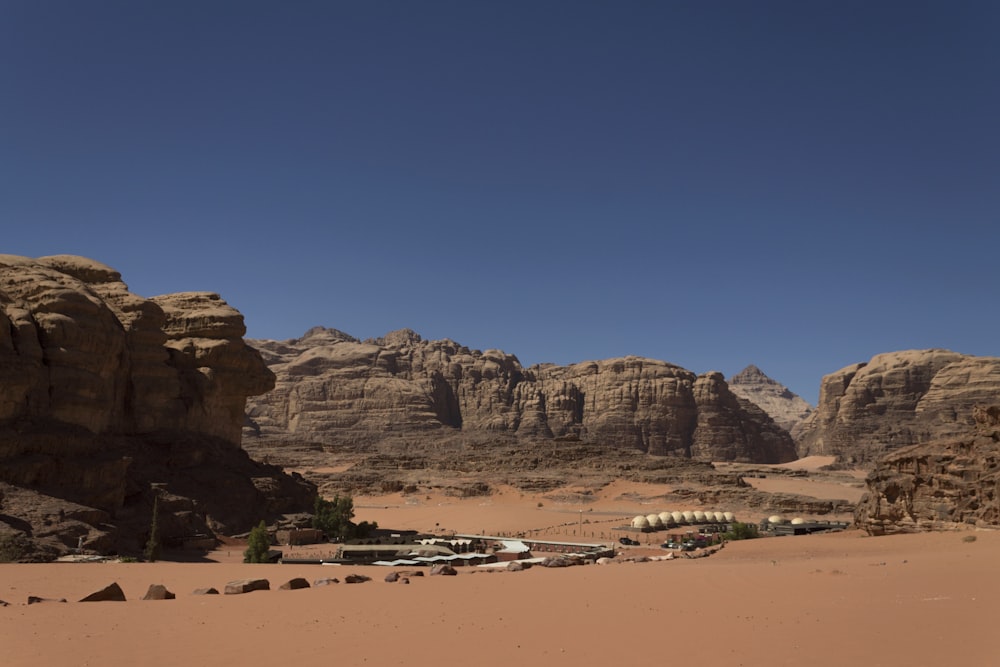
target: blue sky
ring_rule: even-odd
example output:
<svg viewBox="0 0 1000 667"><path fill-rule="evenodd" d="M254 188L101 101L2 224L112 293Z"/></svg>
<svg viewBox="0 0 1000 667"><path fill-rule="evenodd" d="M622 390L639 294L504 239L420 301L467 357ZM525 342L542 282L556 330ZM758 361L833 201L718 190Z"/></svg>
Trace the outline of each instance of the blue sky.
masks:
<svg viewBox="0 0 1000 667"><path fill-rule="evenodd" d="M822 375L885 351L936 346L975 355L999 355L1000 219L1000 4L993 2L729 2L453 1L299 2L0 0L0 252L30 256L69 253L91 257L119 269L132 291L144 296L190 290L216 291L245 314L249 337L290 339L319 324L365 338L408 326L424 336L515 353L523 363L568 363L633 354L732 375L751 362L814 404Z"/></svg>

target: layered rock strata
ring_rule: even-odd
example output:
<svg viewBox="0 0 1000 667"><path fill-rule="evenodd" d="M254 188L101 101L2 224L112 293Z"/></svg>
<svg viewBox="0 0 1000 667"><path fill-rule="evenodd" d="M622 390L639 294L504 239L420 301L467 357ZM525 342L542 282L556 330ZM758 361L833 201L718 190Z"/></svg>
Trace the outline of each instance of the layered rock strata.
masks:
<svg viewBox="0 0 1000 667"><path fill-rule="evenodd" d="M856 508L855 522L872 534L882 534L977 527L1000 527L1000 407L976 406L973 411L975 426L965 437L953 441L921 444L899 449L886 455L867 478L868 491Z"/></svg>
<svg viewBox="0 0 1000 667"><path fill-rule="evenodd" d="M973 425L973 407L978 404L993 404L1000 389L1000 358L963 355L945 350L930 349L896 352L877 355L868 362L853 365L823 377L817 410L793 430L800 456L815 455L834 455L847 464L871 467L885 454L901 447L924 443L953 440L966 434Z"/></svg>
<svg viewBox="0 0 1000 667"><path fill-rule="evenodd" d="M251 340L277 378L274 391L249 400L247 436L277 441L310 441L330 446L364 446L400 436L411 441L436 439L449 434L512 436L524 442L555 439L602 443L611 448L633 448L652 455L672 455L706 461L783 462L796 458L791 437L757 406L733 394L720 373L696 374L664 361L633 357L586 362L568 366L542 365L523 368L515 356L498 350L475 351L449 340L426 341L410 330L397 331L378 339L361 341L334 329L314 328L299 339L284 341Z"/></svg>
<svg viewBox="0 0 1000 667"><path fill-rule="evenodd" d="M756 366L750 365L729 379L728 384L731 391L738 396L752 402L766 412L779 426L789 431L809 416L813 409L809 403L783 385L767 376Z"/></svg>
<svg viewBox="0 0 1000 667"><path fill-rule="evenodd" d="M152 496L159 495L177 504L175 534L163 535L167 540L213 529L240 532L269 512L307 508L313 492L309 484L285 476L276 468L255 463L239 448L246 397L269 390L275 380L256 350L244 344L243 316L215 294L205 292L174 294L147 299L131 293L116 270L89 259L65 255L39 259L0 254L0 481L48 496L49 526L68 516L59 503L64 501L74 516L85 516L76 506L90 507L101 520L91 525L94 535L81 535L74 525L69 546L92 542L106 548L141 541L139 525L149 525ZM8 501L4 516L16 517L19 510Z"/></svg>

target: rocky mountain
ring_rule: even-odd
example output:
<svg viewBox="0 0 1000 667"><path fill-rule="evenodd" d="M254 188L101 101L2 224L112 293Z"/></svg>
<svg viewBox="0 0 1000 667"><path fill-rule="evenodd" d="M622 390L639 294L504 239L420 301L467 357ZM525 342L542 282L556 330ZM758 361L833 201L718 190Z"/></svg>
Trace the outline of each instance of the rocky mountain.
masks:
<svg viewBox="0 0 1000 667"><path fill-rule="evenodd" d="M610 448L630 448L654 455L671 455L705 461L782 462L795 459L793 440L761 408L733 394L720 373L698 375L665 361L631 357L585 362L568 366L542 365L523 368L515 356L498 350L475 351L449 340L426 341L410 330L395 331L379 339L361 341L334 329L314 328L298 339L282 341L251 340L277 378L274 391L249 400L247 438L289 442L312 441L328 447L362 447L391 438L425 442L459 433L470 438L515 437L525 443L555 440L602 444Z"/></svg>
<svg viewBox="0 0 1000 667"><path fill-rule="evenodd" d="M854 521L873 535L926 530L942 530L973 526L1000 526L1000 407L995 406L976 406L972 411L974 424L965 436L951 441L921 444L897 449L884 456L866 480L868 491L856 508Z"/></svg>
<svg viewBox="0 0 1000 667"><path fill-rule="evenodd" d="M246 397L270 390L275 380L256 350L245 345L243 316L215 294L205 292L172 294L148 299L131 293L118 272L98 262L76 256L24 257L0 254L0 481L5 498L0 519L0 532L18 532L52 552L79 546L105 551L140 547L150 523L153 498L158 496L166 513L159 522L166 542L214 532L243 532L258 520L287 511L308 510L316 489L304 481L284 475L278 468L254 462L239 448Z"/></svg>
<svg viewBox="0 0 1000 667"><path fill-rule="evenodd" d="M779 426L789 431L811 414L813 408L810 404L783 385L767 376L756 366L751 364L728 380L729 388L734 394L755 404L767 413Z"/></svg>
<svg viewBox="0 0 1000 667"><path fill-rule="evenodd" d="M902 351L877 355L867 362L855 364L823 377L817 409L793 430L800 456L815 455L835 455L845 463L870 467L885 454L898 448L917 444L952 441L967 434L973 423L973 409L976 404L990 405L995 403L1000 386L1000 358L968 356L942 349Z"/></svg>

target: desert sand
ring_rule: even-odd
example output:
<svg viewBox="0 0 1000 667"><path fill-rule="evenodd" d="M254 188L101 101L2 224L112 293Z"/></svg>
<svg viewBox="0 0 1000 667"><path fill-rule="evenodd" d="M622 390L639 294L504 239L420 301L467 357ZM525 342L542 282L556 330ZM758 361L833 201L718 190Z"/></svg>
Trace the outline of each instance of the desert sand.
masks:
<svg viewBox="0 0 1000 667"><path fill-rule="evenodd" d="M857 531L734 542L708 558L634 562L636 557L666 553L657 546L664 532L645 540L641 547L621 548L617 563L513 572L459 568L458 576L412 577L410 585L383 582L390 567L241 564L241 545L228 545L206 555L205 562L0 564L0 598L11 604L0 608L0 639L4 665L206 665L229 664L334 665L432 665L457 662L479 665L741 665L992 666L1000 663L1000 646L991 633L1000 611L1000 532L972 531L871 538ZM355 498L357 520L377 520L381 526L404 529L544 535L556 539L600 541L634 514L666 510L656 499L665 489L618 482L588 500L587 506L507 490L486 498L406 497L399 495ZM272 589L242 595L196 596L191 591L249 577L268 578ZM293 577L342 579L351 572L371 576L373 581L287 591L276 588ZM128 596L128 602L77 603L78 599L116 581ZM176 600L141 601L149 584L162 584L177 595ZM26 605L28 595L66 599L70 602ZM295 547L291 556L330 550L327 546Z"/></svg>

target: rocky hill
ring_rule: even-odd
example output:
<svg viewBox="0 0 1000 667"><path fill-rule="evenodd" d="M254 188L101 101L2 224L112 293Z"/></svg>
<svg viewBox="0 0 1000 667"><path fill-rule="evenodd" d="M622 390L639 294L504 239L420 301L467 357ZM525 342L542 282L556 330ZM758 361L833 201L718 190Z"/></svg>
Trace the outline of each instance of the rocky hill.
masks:
<svg viewBox="0 0 1000 667"><path fill-rule="evenodd" d="M855 522L872 534L886 534L927 530L942 530L973 526L1000 526L1000 406L988 407L978 406L973 409L974 427L970 427L966 436L951 441L920 444L892 451L881 459L867 479L868 492L856 508Z"/></svg>
<svg viewBox="0 0 1000 667"><path fill-rule="evenodd" d="M475 351L449 340L426 341L410 330L395 331L380 339L361 341L334 329L314 328L298 339L282 341L251 340L277 378L274 391L249 400L247 439L287 442L314 442L329 448L362 448L393 438L410 443L425 443L459 434L471 439L512 437L525 444L553 441L598 443L609 448L629 448L653 455L683 457L702 461L783 462L795 459L793 440L761 408L733 394L720 373L696 374L664 361L631 357L586 362L568 366L542 365L523 368L515 356L498 350Z"/></svg>
<svg viewBox="0 0 1000 667"><path fill-rule="evenodd" d="M284 475L278 468L254 462L239 448L246 397L270 390L275 379L256 350L245 345L243 317L215 294L203 292L175 294L146 299L130 292L118 272L98 262L75 256L30 258L0 254L0 492L5 496L0 516L0 534L17 533L51 555L79 545L99 551L140 549L150 523L153 498L160 497L162 536L167 543L214 532L242 532L260 519L309 508L316 489L304 481Z"/></svg>
<svg viewBox="0 0 1000 667"><path fill-rule="evenodd" d="M813 408L810 404L783 385L767 376L756 366L750 365L728 380L729 388L734 394L755 404L767 413L779 426L789 431L811 414Z"/></svg>
<svg viewBox="0 0 1000 667"><path fill-rule="evenodd" d="M847 464L871 467L885 454L898 448L923 443L952 441L968 433L973 424L973 407L978 404L993 405L1000 387L1000 358L963 355L945 350L930 349L895 352L877 355L868 362L852 365L822 378L818 408L793 430L800 456L815 455L834 455Z"/></svg>

